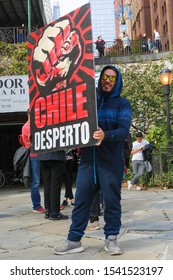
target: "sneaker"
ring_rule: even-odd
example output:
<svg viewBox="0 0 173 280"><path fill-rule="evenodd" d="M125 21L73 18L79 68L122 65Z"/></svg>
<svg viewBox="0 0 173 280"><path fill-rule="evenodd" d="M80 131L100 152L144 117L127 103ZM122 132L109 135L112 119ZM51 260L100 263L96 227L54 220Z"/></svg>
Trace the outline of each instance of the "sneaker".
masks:
<svg viewBox="0 0 173 280"><path fill-rule="evenodd" d="M66 254L77 253L83 252L84 250L82 246L81 241L76 241L76 242L68 240L66 240L65 245L60 247L56 247L54 250L54 253L58 255L62 255Z"/></svg>
<svg viewBox="0 0 173 280"><path fill-rule="evenodd" d="M137 186L136 185L136 190L139 191L141 191L141 187Z"/></svg>
<svg viewBox="0 0 173 280"><path fill-rule="evenodd" d="M108 236L108 239L105 240L105 251L109 252L110 255L121 255L121 251L119 247L117 245L117 237L113 235Z"/></svg>
<svg viewBox="0 0 173 280"><path fill-rule="evenodd" d="M37 208L39 209L33 209L32 212L35 213L45 213L47 211L42 207Z"/></svg>
<svg viewBox="0 0 173 280"><path fill-rule="evenodd" d="M63 213L53 214L51 213L49 217L50 220L67 220L68 218L68 216L66 215L61 214Z"/></svg>
<svg viewBox="0 0 173 280"><path fill-rule="evenodd" d="M128 190L132 190L130 189L134 186L131 184L131 181L127 181L128 186Z"/></svg>
<svg viewBox="0 0 173 280"><path fill-rule="evenodd" d="M96 221L92 223L89 223L86 229L87 230L93 231L96 230L100 230L101 228L101 227L98 221Z"/></svg>
<svg viewBox="0 0 173 280"><path fill-rule="evenodd" d="M64 205L64 207L68 205L68 201L67 200L63 200L62 205L63 207Z"/></svg>
<svg viewBox="0 0 173 280"><path fill-rule="evenodd" d="M73 199L71 199L71 207L74 207L75 203L75 200Z"/></svg>
<svg viewBox="0 0 173 280"><path fill-rule="evenodd" d="M49 219L50 215L50 211L48 210L46 210L44 218L47 219Z"/></svg>
<svg viewBox="0 0 173 280"><path fill-rule="evenodd" d="M60 210L64 210L65 206L63 204L60 206Z"/></svg>

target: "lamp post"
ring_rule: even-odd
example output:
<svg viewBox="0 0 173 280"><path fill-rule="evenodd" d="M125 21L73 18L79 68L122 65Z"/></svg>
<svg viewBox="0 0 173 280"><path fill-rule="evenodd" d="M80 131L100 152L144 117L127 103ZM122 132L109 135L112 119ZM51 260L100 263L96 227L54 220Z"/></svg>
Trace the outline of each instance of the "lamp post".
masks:
<svg viewBox="0 0 173 280"><path fill-rule="evenodd" d="M124 5L123 0L121 0L122 11L122 15L121 24L124 25L125 25L124 12Z"/></svg>
<svg viewBox="0 0 173 280"><path fill-rule="evenodd" d="M170 85L172 81L172 73L168 68L161 70L160 75L160 80L162 84L164 89L164 93L166 100L166 124L167 130L168 148L168 181L169 187L171 184L170 177L171 159L171 134L170 117L169 99L170 91Z"/></svg>
<svg viewBox="0 0 173 280"><path fill-rule="evenodd" d="M27 0L28 2L27 1L28 5L28 34L30 34L31 30L31 5L30 0Z"/></svg>

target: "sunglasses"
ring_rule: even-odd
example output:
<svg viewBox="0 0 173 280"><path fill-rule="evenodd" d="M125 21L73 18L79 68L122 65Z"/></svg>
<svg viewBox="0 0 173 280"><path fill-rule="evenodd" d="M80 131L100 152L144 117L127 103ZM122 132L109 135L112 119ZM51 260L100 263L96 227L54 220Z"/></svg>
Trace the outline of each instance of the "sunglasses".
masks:
<svg viewBox="0 0 173 280"><path fill-rule="evenodd" d="M102 80L106 80L105 81L109 78L109 79L111 82L115 82L117 77L115 76L109 75L111 76L104 74L102 76Z"/></svg>

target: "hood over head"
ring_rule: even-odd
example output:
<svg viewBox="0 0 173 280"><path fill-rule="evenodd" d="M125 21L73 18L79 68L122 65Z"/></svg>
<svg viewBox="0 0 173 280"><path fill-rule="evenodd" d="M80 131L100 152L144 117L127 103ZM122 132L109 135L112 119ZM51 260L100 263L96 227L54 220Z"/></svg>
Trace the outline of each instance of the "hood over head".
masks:
<svg viewBox="0 0 173 280"><path fill-rule="evenodd" d="M109 68L117 72L117 78L116 82L114 86L110 92L111 93L105 93L105 94L113 97L117 97L121 95L123 84L121 71L120 73L119 69L112 65L106 65L102 70L100 74L100 77L98 81L98 92L99 90L100 94L104 94L103 90L102 92L101 79L102 75L105 70Z"/></svg>

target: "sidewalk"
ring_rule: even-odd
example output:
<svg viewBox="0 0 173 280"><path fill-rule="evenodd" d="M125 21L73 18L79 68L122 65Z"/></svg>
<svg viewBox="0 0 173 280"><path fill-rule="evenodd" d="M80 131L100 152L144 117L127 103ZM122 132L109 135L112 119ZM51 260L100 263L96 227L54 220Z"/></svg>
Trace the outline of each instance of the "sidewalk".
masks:
<svg viewBox="0 0 173 280"><path fill-rule="evenodd" d="M104 249L104 239L103 230L91 232L87 231L82 241L85 252L78 254L74 254L59 256L53 254L53 248L63 243L67 235L71 219L64 221L52 221L45 219L43 214L32 213L31 208L30 192L22 186L13 186L8 188L0 189L0 260L28 260L26 259L38 260L111 260L115 259L120 260L173 260L173 190L161 190L153 189L145 191L141 191L122 189L122 226L118 240L118 244L123 252L121 256L110 256ZM69 206L62 211L71 217L72 208ZM103 217L100 217L100 224L104 225ZM41 189L41 194L43 199L43 189ZM62 198L64 193L62 189Z"/></svg>

